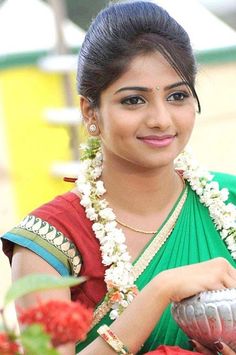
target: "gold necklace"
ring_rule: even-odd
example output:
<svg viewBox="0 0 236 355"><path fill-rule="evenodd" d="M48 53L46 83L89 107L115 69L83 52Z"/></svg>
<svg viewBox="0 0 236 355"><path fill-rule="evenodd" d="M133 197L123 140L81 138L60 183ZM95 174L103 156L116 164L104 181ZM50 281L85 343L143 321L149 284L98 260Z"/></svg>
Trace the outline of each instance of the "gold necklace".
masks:
<svg viewBox="0 0 236 355"><path fill-rule="evenodd" d="M133 231L144 234L151 234L153 235L156 231L157 230L153 231L146 231L139 229L133 227L128 225L125 223L121 221L116 218L116 222L122 226L123 226Z"/></svg>
<svg viewBox="0 0 236 355"><path fill-rule="evenodd" d="M136 228L133 227L121 221L116 218L116 222L120 225L129 229L138 233L146 234L150 235L154 235L152 234L156 233L156 229L155 231L146 231ZM185 181L181 173L177 170L175 170L175 171L180 178L182 182L183 186L183 190L185 187Z"/></svg>

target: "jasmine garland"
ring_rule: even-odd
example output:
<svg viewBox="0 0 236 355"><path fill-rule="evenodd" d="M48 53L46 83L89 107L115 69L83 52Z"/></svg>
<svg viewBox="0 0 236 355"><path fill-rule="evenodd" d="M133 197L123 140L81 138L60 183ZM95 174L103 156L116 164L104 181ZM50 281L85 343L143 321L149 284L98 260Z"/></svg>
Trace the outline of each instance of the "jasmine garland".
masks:
<svg viewBox="0 0 236 355"><path fill-rule="evenodd" d="M97 179L101 176L102 170L103 158L101 148L98 139L92 138L87 145L83 147L84 155L77 181L77 188L81 196L81 204L85 209L87 218L94 222L92 228L100 243L100 247L102 258L102 262L105 266L109 266L105 273L105 280L107 287L107 301L112 302L112 310L110 314L110 319L116 319L122 312L132 301L138 291L134 283L133 267L131 262L131 258L128 252L123 231L117 227L116 217L113 211L108 205L107 201L102 198L106 191L103 182ZM175 161L175 168L183 171L183 176L189 183L192 189L199 195L201 203L208 207L210 215L213 220L215 225L221 236L225 241L231 253L232 257L236 259L236 207L232 204L224 204L228 197L228 190L224 188L221 191L217 182L212 181L213 177L209 172L201 168L193 158L189 152L183 152Z"/></svg>

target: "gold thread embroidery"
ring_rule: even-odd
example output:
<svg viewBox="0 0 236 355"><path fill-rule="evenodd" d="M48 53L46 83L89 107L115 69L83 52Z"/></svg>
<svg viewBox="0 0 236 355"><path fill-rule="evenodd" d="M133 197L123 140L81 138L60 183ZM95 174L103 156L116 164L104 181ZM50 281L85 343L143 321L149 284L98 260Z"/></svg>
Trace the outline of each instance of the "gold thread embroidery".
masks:
<svg viewBox="0 0 236 355"><path fill-rule="evenodd" d="M138 278L147 267L155 255L166 241L173 230L187 197L187 188L186 188L172 215L160 231L161 232L157 233L153 240L141 256L133 267L133 273L136 281ZM109 303L103 301L100 306L98 306L94 313L93 321L90 329L92 329L109 311L111 307L111 302Z"/></svg>
<svg viewBox="0 0 236 355"><path fill-rule="evenodd" d="M74 244L52 225L45 221L40 218L33 215L28 215L18 226L19 228L27 230L32 232L36 234L46 240L51 244L61 251L68 258L70 263L72 266L74 276L78 276L81 269L81 258Z"/></svg>

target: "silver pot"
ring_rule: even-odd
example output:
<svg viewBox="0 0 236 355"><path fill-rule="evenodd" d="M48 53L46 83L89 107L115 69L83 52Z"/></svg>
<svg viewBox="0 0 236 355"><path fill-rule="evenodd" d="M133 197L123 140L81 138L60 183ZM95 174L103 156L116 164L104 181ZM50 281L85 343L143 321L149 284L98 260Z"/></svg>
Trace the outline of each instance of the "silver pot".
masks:
<svg viewBox="0 0 236 355"><path fill-rule="evenodd" d="M185 299L178 303L173 303L171 308L172 314L175 320L182 329L189 337L190 339L194 339L206 346L213 349L213 343L217 341L223 342L230 346L236 352L236 288L232 289L226 289L214 291L206 291L192 297Z"/></svg>

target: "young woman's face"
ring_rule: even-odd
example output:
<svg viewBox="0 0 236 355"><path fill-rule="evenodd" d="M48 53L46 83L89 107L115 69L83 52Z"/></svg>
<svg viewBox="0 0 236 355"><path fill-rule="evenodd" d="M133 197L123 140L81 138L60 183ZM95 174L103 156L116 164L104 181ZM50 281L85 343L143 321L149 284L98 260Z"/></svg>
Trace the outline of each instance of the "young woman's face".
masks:
<svg viewBox="0 0 236 355"><path fill-rule="evenodd" d="M98 122L102 144L106 161L112 160L125 164L131 164L138 167L149 168L155 168L173 163L173 161L186 145L190 137L194 125L195 117L195 101L188 87L161 54L156 52L151 54L136 57L131 63L128 70L118 79L105 90L101 94L100 106L97 112Z"/></svg>

